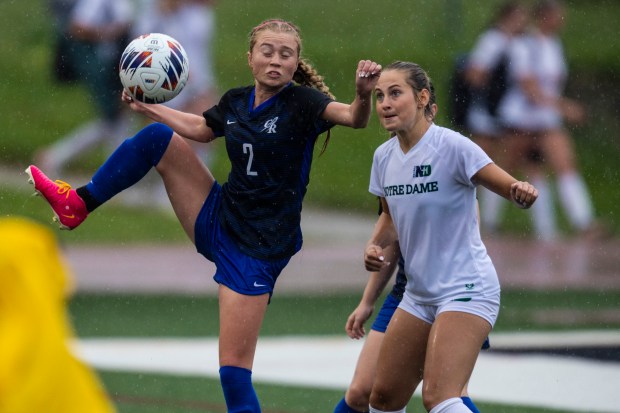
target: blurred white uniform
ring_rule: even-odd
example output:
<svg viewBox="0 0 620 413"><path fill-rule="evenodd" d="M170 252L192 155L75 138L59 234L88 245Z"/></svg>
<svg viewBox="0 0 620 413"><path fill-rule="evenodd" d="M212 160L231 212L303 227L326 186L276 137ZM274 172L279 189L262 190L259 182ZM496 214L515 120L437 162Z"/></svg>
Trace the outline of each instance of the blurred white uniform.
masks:
<svg viewBox="0 0 620 413"><path fill-rule="evenodd" d="M468 66L478 69L488 73L491 73L503 57L507 56L512 37L497 28L491 28L481 34L468 58L467 62ZM500 134L496 117L489 113L486 103L483 99L476 99L468 110L466 122L467 122L467 129L475 135L481 135L498 137Z"/></svg>
<svg viewBox="0 0 620 413"><path fill-rule="evenodd" d="M179 41L187 53L189 61L189 77L188 82L180 94L165 105L183 111L191 101L207 94L214 89L215 79L213 71L212 45L215 26L215 15L212 7L203 2L183 1L173 10L162 10L159 4L161 0L143 0L142 12L137 16L137 20L133 28L133 37L148 33L157 32L166 34ZM210 109L206 107L201 110Z"/></svg>
<svg viewBox="0 0 620 413"><path fill-rule="evenodd" d="M121 83L118 77L118 64L127 32L133 18L133 3L129 0L77 0L68 17L66 30L72 34L72 50L69 58L80 82L86 87L90 98L97 111L96 118L85 123L37 154L37 162L53 176L60 175L67 163L100 144L105 144L111 151L119 145L124 137L130 134L131 120L120 102ZM87 38L81 38L80 33L88 32ZM114 35L109 34L111 27L115 29ZM81 30L75 33L75 27ZM107 37L101 35L107 32Z"/></svg>
<svg viewBox="0 0 620 413"><path fill-rule="evenodd" d="M561 113L553 106L536 104L527 98L519 84L519 80L525 77L535 77L546 95L552 97L561 97L567 76L567 67L561 42L558 38L533 33L519 38L514 41L510 49L511 64L509 74L513 81L509 82L511 86L501 103L498 111L503 125L512 128L528 132L533 132L561 127L563 122Z"/></svg>

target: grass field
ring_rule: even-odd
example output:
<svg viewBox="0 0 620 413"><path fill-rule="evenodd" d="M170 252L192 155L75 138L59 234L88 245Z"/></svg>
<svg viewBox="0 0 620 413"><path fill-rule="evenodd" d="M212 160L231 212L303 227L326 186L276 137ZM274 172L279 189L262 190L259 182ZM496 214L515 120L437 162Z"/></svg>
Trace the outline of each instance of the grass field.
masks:
<svg viewBox="0 0 620 413"><path fill-rule="evenodd" d="M217 312L217 299L209 297L110 295L80 295L73 298L70 309L79 337L214 337L218 329ZM508 291L503 294L503 304L496 331L519 331L583 329L620 329L620 320L605 321L605 314L615 309L620 301L620 292L580 291L568 295L564 292L538 292ZM214 379L157 374L109 372L105 371L101 376L110 394L115 400L121 413L138 412L190 412L194 411L225 412L223 399L218 381ZM276 296L269 308L261 336L299 335L342 335L344 321L359 299L359 294L326 296ZM342 395L342 391L257 384L257 391L264 403L264 412L330 412ZM552 412L557 410L479 403L482 412L505 413L519 412L523 413ZM551 321L541 316L551 311L578 312L589 316L580 320ZM409 411L422 411L421 402L416 396L409 406Z"/></svg>
<svg viewBox="0 0 620 413"><path fill-rule="evenodd" d="M112 372L102 372L101 376L118 408L120 413L189 413L193 412L222 413L226 412L225 404L218 380L206 378L171 376L152 374L148 375ZM344 392L337 390L311 389L292 386L281 386L259 384L255 385L257 394L262 403L262 411L266 413L311 413L319 412L330 413L342 397ZM508 406L490 403L475 402L481 412L498 413L571 413L568 411L518 406ZM420 397L415 396L406 410L412 412L424 412Z"/></svg>

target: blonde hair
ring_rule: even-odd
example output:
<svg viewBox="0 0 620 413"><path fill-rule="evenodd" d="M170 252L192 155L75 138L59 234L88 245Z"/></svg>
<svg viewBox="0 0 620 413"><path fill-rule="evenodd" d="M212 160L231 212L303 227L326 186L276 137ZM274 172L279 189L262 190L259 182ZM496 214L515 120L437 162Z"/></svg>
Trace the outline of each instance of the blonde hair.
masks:
<svg viewBox="0 0 620 413"><path fill-rule="evenodd" d="M266 29L278 33L287 33L293 35L297 42L298 65L293 75L293 81L300 85L306 86L317 90L329 97L330 99L335 100L335 96L331 93L329 88L324 82L324 77L318 74L315 68L305 59L301 57L301 46L302 42L299 28L291 22L279 19L270 19L264 21L252 29L249 35L249 51L252 52L257 40L258 34ZM321 155L325 150L330 137L330 132L328 129L326 138L321 151Z"/></svg>

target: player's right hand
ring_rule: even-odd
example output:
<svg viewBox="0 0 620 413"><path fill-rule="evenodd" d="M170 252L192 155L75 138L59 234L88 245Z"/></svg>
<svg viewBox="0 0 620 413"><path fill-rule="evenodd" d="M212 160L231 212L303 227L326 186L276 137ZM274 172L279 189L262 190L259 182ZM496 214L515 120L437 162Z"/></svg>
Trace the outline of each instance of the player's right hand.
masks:
<svg viewBox="0 0 620 413"><path fill-rule="evenodd" d="M364 255L364 262L366 270L373 272L378 271L386 264L383 250L379 245L369 244L366 248Z"/></svg>

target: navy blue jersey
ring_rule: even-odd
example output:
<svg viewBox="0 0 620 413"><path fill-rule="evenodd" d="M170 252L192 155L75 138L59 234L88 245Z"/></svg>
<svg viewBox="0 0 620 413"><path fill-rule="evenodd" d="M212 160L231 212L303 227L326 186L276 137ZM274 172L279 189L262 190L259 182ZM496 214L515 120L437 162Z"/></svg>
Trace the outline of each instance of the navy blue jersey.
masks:
<svg viewBox="0 0 620 413"><path fill-rule="evenodd" d="M222 186L223 194L219 220L244 253L262 259L277 259L293 255L301 248L302 238L300 225L302 201L307 189L314 145L319 135L331 128L333 124L321 119L321 115L332 99L312 88L290 84L277 94L253 110L254 86L233 89L225 93L218 104L204 113L207 124L213 131L216 137L225 136L226 147L231 164L231 170L226 183Z"/></svg>
<svg viewBox="0 0 620 413"><path fill-rule="evenodd" d="M400 302L403 297L407 281L407 278L405 272L405 265L403 256L401 255L399 250L399 256L398 267L395 279L395 282L390 294L392 296ZM380 216L383 211L381 202L379 202L379 206L378 213Z"/></svg>
<svg viewBox="0 0 620 413"><path fill-rule="evenodd" d="M390 293L393 297L400 301L403 297L407 281L405 273L404 259L401 254L400 256L394 285Z"/></svg>

